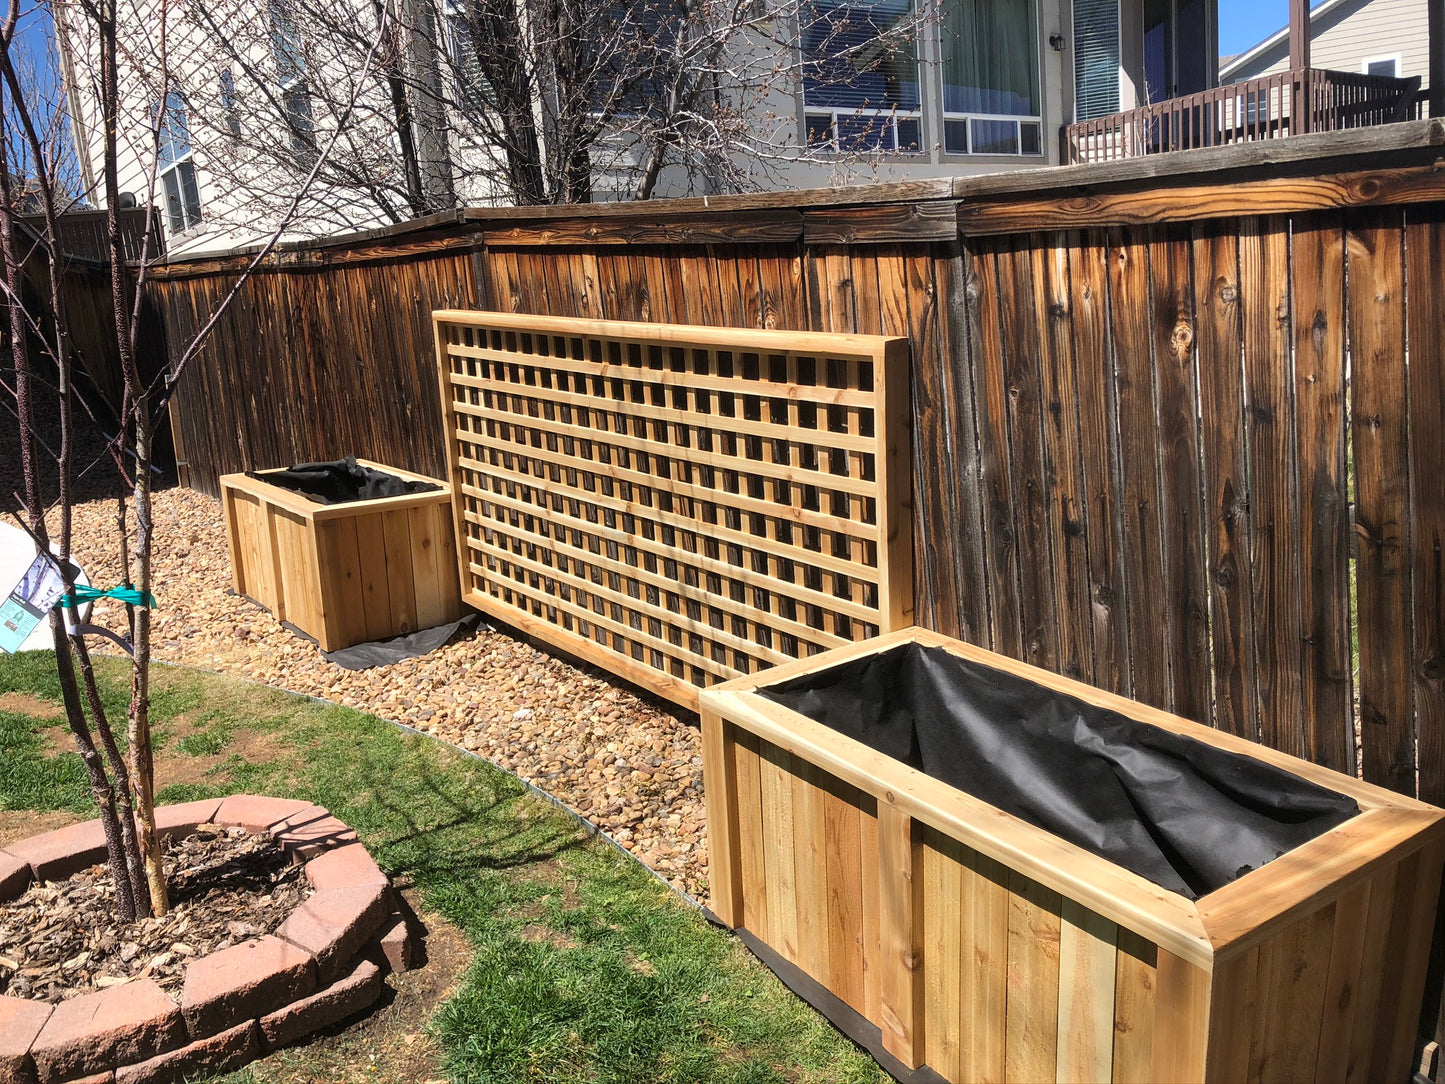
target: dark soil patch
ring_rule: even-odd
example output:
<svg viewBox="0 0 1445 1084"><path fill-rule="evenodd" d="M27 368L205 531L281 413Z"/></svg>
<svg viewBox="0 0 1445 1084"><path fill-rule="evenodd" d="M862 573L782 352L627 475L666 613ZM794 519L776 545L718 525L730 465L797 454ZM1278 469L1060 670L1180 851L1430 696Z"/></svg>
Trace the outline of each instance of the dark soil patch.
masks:
<svg viewBox="0 0 1445 1084"><path fill-rule="evenodd" d="M179 991L189 961L275 930L309 893L301 869L267 833L251 834L242 829L203 825L194 835L169 841L165 858L172 908L166 916L123 925L113 921L114 885L105 866L96 866L62 882L36 884L18 899L0 908L0 993L54 1003L98 989L148 976L164 989Z"/></svg>

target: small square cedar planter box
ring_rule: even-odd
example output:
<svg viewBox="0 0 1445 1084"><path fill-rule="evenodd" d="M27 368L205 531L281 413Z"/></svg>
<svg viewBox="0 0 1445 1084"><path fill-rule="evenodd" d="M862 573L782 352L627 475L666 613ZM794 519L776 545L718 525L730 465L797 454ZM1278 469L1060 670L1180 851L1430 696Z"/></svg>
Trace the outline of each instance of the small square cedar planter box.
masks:
<svg viewBox="0 0 1445 1084"><path fill-rule="evenodd" d="M1408 1076L1445 853L1444 812L1281 753L916 628L715 686L701 693L712 906L787 975L794 967L819 986L813 998L849 1031L910 1067L927 1066L947 1080L1405 1080ZM1103 831L1082 812L1119 778L1120 805L1153 810L1150 828L1223 868L1227 883L1210 886L1185 862L1180 892L1126 867L1143 860L1110 850L1134 830L1110 819ZM1259 830L1305 840L1264 849L1236 869L1230 851L1254 823L1248 797L1238 815L1180 815L1249 794L1283 805L1277 821ZM935 777L968 778L981 791L994 776L1033 763L1013 799L1013 814ZM1059 833L1035 826L1035 807L1062 793ZM900 682L944 673L929 694L914 696ZM1166 751L1150 762L1135 762L1138 749ZM903 720L902 730L886 731L878 719ZM1141 855L1158 842L1140 831ZM1303 810L1325 810L1302 829Z"/></svg>
<svg viewBox="0 0 1445 1084"><path fill-rule="evenodd" d="M459 572L451 523L451 489L445 482L361 459L359 464L403 478L439 485L436 491L326 505L266 482L241 473L222 476L220 482L235 589L316 640L325 652L391 637L455 620L461 615Z"/></svg>

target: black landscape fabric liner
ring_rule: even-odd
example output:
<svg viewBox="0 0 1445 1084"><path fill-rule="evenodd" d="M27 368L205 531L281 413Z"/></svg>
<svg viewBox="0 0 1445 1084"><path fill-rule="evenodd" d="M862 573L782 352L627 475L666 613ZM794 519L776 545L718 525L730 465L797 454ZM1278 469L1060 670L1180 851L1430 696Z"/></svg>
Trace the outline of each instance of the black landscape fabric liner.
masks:
<svg viewBox="0 0 1445 1084"><path fill-rule="evenodd" d="M489 631L491 626L483 624L480 613L471 612L456 621L383 640L359 644L329 652L322 652L323 657L333 664L355 671L394 664L411 658L423 656L452 641L470 635L479 628Z"/></svg>
<svg viewBox="0 0 1445 1084"><path fill-rule="evenodd" d="M1146 724L937 648L913 643L757 690L759 694L1190 899L1197 899L1342 823L1360 812L1353 800L1266 763Z"/></svg>
<svg viewBox="0 0 1445 1084"><path fill-rule="evenodd" d="M359 465L353 456L341 460L299 464L284 470L264 473L248 472L247 476L304 496L317 503L328 505L441 490L440 485L406 479L375 469Z"/></svg>

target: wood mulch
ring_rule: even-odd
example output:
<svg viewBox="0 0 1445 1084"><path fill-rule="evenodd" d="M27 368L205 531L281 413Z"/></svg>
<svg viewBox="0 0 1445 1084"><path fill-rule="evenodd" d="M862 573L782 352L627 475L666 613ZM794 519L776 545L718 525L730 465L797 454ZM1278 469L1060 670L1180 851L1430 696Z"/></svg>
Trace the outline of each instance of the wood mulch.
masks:
<svg viewBox="0 0 1445 1084"><path fill-rule="evenodd" d="M16 900L0 906L0 993L52 1003L147 976L165 990L180 991L189 961L274 931L310 893L300 865L267 833L249 833L243 828L202 825L195 834L167 842L166 866L173 909L163 917L123 925L114 919L114 885L106 865L95 866L64 881L38 883Z"/></svg>
<svg viewBox="0 0 1445 1084"><path fill-rule="evenodd" d="M218 671L366 711L405 724L487 758L552 795L595 824L677 888L697 896L706 894L706 834L702 792L701 744L694 716L628 689L594 668L577 665L499 632L480 632L419 658L355 673L325 661L314 644L288 630L257 605L232 593L226 533L219 502L195 492L169 488L156 493L154 507L155 579L154 656L161 660ZM114 501L95 500L76 507L75 550L93 582L120 583ZM108 600L97 604L91 622L116 630L126 627L121 605Z"/></svg>

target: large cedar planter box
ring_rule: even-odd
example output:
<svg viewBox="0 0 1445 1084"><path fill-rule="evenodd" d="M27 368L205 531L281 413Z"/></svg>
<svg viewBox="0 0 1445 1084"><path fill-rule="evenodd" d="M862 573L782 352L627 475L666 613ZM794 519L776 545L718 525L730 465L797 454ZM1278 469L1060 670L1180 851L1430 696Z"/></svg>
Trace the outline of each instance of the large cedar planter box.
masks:
<svg viewBox="0 0 1445 1084"><path fill-rule="evenodd" d="M912 629L722 684L701 694L712 900L717 916L827 992L816 997L845 1026L912 1068L925 1066L948 1080L1335 1080L1402 1081L1408 1078L1445 849L1441 811L1280 753L925 631Z"/></svg>
<svg viewBox="0 0 1445 1084"><path fill-rule="evenodd" d="M451 488L444 482L383 465L358 460L364 466L409 480L435 484L439 490L334 504L320 504L264 480L272 471L221 476L220 483L235 590L315 639L324 651L380 640L456 620L461 614L459 573L451 521Z"/></svg>

